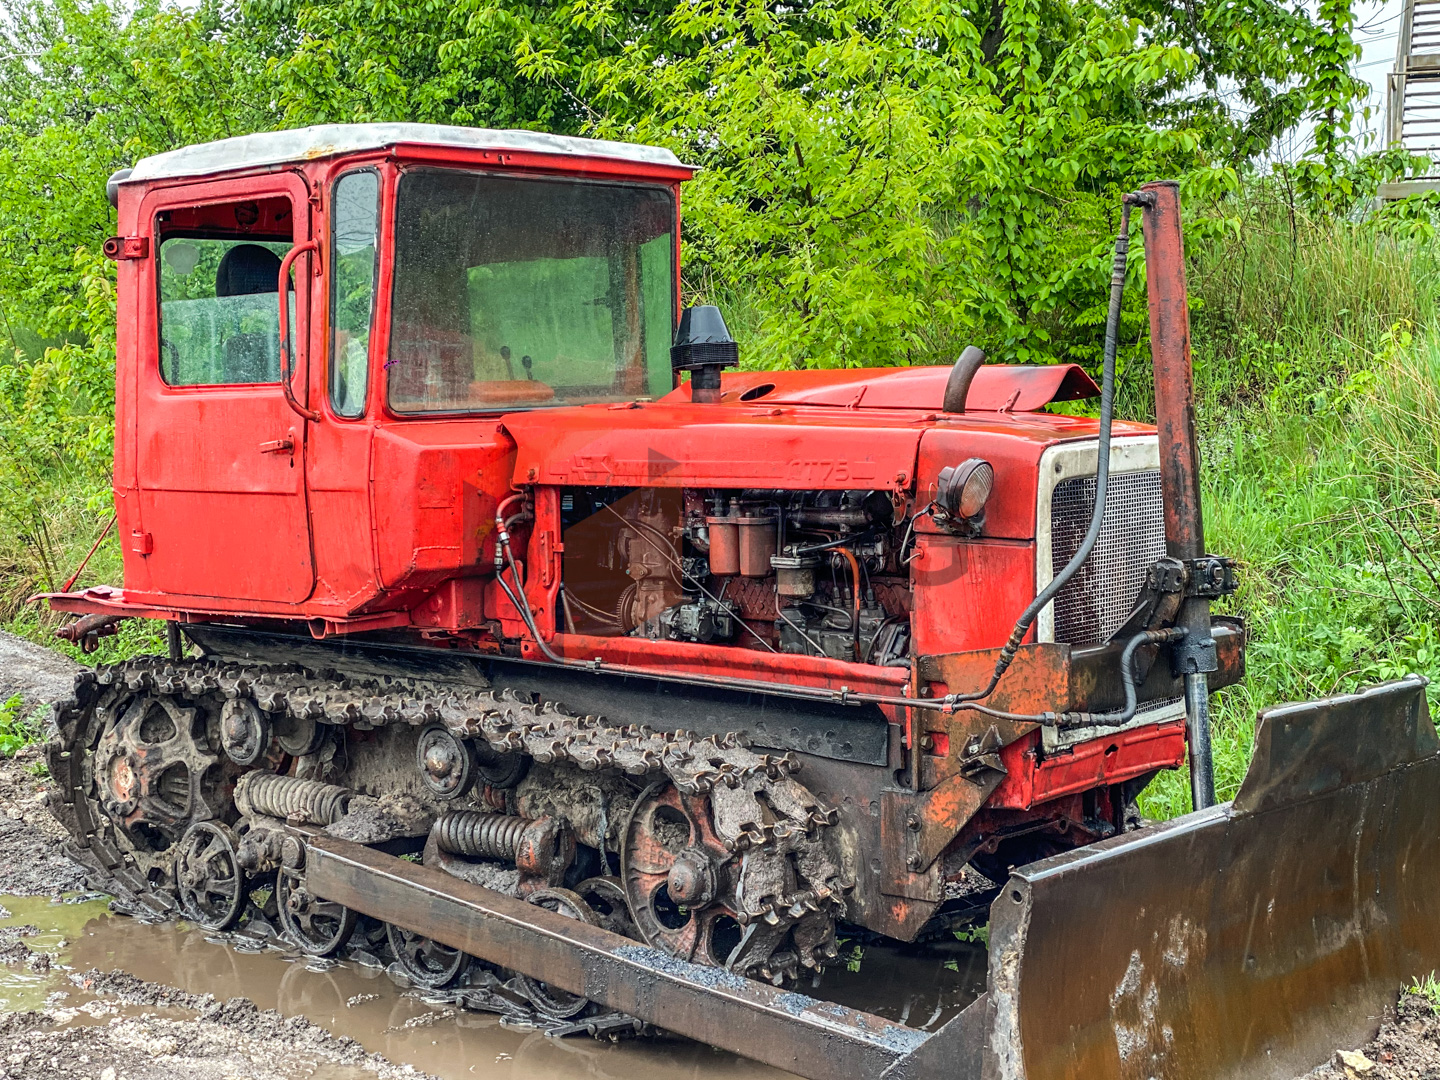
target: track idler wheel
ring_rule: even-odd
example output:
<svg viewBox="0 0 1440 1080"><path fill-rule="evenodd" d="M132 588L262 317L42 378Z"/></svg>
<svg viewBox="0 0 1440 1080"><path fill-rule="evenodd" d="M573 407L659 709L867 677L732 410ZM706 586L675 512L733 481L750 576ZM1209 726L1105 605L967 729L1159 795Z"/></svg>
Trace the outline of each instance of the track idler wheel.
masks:
<svg viewBox="0 0 1440 1080"><path fill-rule="evenodd" d="M436 723L427 726L421 732L416 745L416 757L422 780L429 793L442 800L456 799L468 792L474 783L476 772L475 758L468 740L460 739L444 725Z"/></svg>
<svg viewBox="0 0 1440 1080"><path fill-rule="evenodd" d="M515 985L540 1015L550 1020L568 1020L577 1016L590 1006L590 1000L526 975L517 975ZM535 891L528 898L528 902L573 919L595 926L602 925L601 920L580 895L573 891L561 888L548 888Z"/></svg>
<svg viewBox="0 0 1440 1080"><path fill-rule="evenodd" d="M597 917L599 926L622 936L640 940L639 933L630 914L622 883L617 877L597 876L582 881L574 887L573 892L582 899Z"/></svg>
<svg viewBox="0 0 1440 1080"><path fill-rule="evenodd" d="M423 989L438 990L448 988L458 981L473 959L466 954L409 930L386 923L386 938L400 970L411 983Z"/></svg>
<svg viewBox="0 0 1440 1080"><path fill-rule="evenodd" d="M248 699L234 699L226 702L222 709L220 723L220 733L222 746L230 760L243 767L255 766L263 760L270 748L272 736L272 727L269 717Z"/></svg>
<svg viewBox="0 0 1440 1080"><path fill-rule="evenodd" d="M208 931L222 931L230 929L240 920L247 898L245 875L238 862L235 838L228 828L215 822L204 821L191 824L177 845L175 864L177 891L181 908L187 918Z"/></svg>
<svg viewBox="0 0 1440 1080"><path fill-rule="evenodd" d="M622 883L629 910L641 937L649 944L683 960L721 968L743 939L732 883L733 857L712 827L708 797L684 794L666 781L646 789L634 805L622 844Z"/></svg>
<svg viewBox="0 0 1440 1080"><path fill-rule="evenodd" d="M342 905L313 896L305 889L299 871L282 868L277 872L275 895L279 920L285 939L307 956L331 957L345 947L355 930L359 919L358 913Z"/></svg>

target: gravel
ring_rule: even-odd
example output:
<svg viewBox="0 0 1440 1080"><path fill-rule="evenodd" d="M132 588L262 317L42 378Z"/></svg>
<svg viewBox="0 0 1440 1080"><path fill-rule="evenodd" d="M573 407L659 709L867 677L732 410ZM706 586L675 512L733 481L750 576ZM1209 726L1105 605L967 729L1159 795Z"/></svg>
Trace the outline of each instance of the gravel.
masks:
<svg viewBox="0 0 1440 1080"><path fill-rule="evenodd" d="M83 888L83 874L59 851L66 834L46 809L42 749L36 745L24 749L0 767L0 895L53 895ZM69 694L80 666L59 653L0 630L0 703L19 693L24 716Z"/></svg>
<svg viewBox="0 0 1440 1080"><path fill-rule="evenodd" d="M222 1000L144 983L122 972L90 972L77 977L77 985L96 996L80 1005L0 1015L0 1077L4 1080L52 1080L70 1078L93 1080L286 1080L325 1072L325 1066L343 1066L348 1076L359 1074L385 1080L424 1080L425 1075L410 1067L394 1065L348 1038L337 1037L301 1017L285 1017L243 998ZM132 1012L136 1004L164 1007L171 1015Z"/></svg>
<svg viewBox="0 0 1440 1080"><path fill-rule="evenodd" d="M80 665L54 650L33 643L4 631L0 631L0 703L17 694L21 695L23 715L29 715L36 707L48 705L72 692L74 675L81 669Z"/></svg>
<svg viewBox="0 0 1440 1080"><path fill-rule="evenodd" d="M1364 1047L1357 1050L1338 1050L1332 1060L1309 1073L1303 1080L1355 1080L1362 1077L1372 1080L1440 1080L1440 1014L1427 1000L1416 994L1405 992L1400 995L1398 1006L1385 1017L1377 1037Z"/></svg>

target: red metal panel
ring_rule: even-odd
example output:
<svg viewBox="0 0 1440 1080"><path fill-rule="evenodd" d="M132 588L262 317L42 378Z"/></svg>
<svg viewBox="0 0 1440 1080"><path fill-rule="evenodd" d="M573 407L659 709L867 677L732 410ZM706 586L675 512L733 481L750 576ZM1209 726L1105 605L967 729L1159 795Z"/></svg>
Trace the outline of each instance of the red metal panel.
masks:
<svg viewBox="0 0 1440 1080"><path fill-rule="evenodd" d="M519 446L514 477L517 484L762 488L887 489L907 487L913 475L920 430L904 418L864 417L827 410L651 404L550 409L505 415L502 422Z"/></svg>
<svg viewBox="0 0 1440 1080"><path fill-rule="evenodd" d="M146 279L146 263L137 261L129 261L117 265L116 389L115 452L113 475L117 534L122 540L141 530L136 455L138 322L136 306L140 297L145 296L141 283ZM128 587L144 592L152 591L148 559L131 551L129 544L122 542L123 576ZM119 192L118 223L122 230L133 233L138 227L141 192L122 185Z"/></svg>
<svg viewBox="0 0 1440 1080"><path fill-rule="evenodd" d="M911 564L914 599L912 626L916 652L923 655L995 648L1004 645L1020 612L1034 597L1034 547L1032 543L963 540L955 537L926 535L918 538L917 555Z"/></svg>
<svg viewBox="0 0 1440 1080"><path fill-rule="evenodd" d="M538 629L547 641L556 631L555 616L560 586L563 547L560 514L560 490L554 487L538 487L534 494L535 521L531 528L528 545L528 563L532 569L526 582L526 602L530 604Z"/></svg>
<svg viewBox="0 0 1440 1080"><path fill-rule="evenodd" d="M859 408L941 410L951 366L899 368L729 372L722 374L722 403L749 401L758 404L801 404ZM1036 412L1052 402L1098 397L1099 389L1079 364L1039 366L987 365L977 370L967 400L967 411ZM690 401L688 382L663 400Z"/></svg>
<svg viewBox="0 0 1440 1080"><path fill-rule="evenodd" d="M497 497L507 491L515 444L490 420L392 423L376 429L372 470L376 546L381 583L388 589L429 589L460 572L489 572L493 566L492 545L484 542L492 534Z"/></svg>
<svg viewBox="0 0 1440 1080"><path fill-rule="evenodd" d="M667 670L777 681L795 685L830 687L848 686L852 691L893 694L909 680L908 669L882 668L819 657L767 652L753 649L703 645L625 637L619 638L557 633L550 644L555 653L570 659L592 660L597 657L618 664ZM522 650L527 657L541 658L534 646L526 643Z"/></svg>
<svg viewBox="0 0 1440 1080"><path fill-rule="evenodd" d="M1038 731L1007 746L1000 753L1009 773L997 788L986 805L993 808L1024 809L1071 794L1117 784L1157 769L1179 768L1186 759L1184 720L1135 728L1081 744L1037 762Z"/></svg>
<svg viewBox="0 0 1440 1080"><path fill-rule="evenodd" d="M160 378L156 303L158 259L136 261L140 269L137 287L126 299L136 332L136 349L129 359L137 383L136 410L123 418L135 430L139 510L132 510L130 535L151 535L151 555L130 554L148 561L148 592L159 594L296 603L310 596L314 582L304 481L304 426L286 404L278 384L220 387L167 387ZM142 199L136 231L153 233L158 212L270 195L289 197L298 241L309 238L308 190L299 177L287 173L259 180L210 182L151 192ZM308 325L308 273L297 273L297 340ZM263 446L290 439L291 453L264 452Z"/></svg>
<svg viewBox="0 0 1440 1080"><path fill-rule="evenodd" d="M1095 419L1054 416L999 418L992 415L946 419L927 428L921 440L917 470L917 495L921 505L933 499L940 470L976 456L990 462L995 470L994 491L987 505L981 535L988 538L1031 539L1035 537L1039 462L1045 448L1069 440L1096 438L1099 423ZM1114 423L1114 436L1152 434L1152 429L1136 424ZM924 518L916 525L919 532L938 531L932 520Z"/></svg>

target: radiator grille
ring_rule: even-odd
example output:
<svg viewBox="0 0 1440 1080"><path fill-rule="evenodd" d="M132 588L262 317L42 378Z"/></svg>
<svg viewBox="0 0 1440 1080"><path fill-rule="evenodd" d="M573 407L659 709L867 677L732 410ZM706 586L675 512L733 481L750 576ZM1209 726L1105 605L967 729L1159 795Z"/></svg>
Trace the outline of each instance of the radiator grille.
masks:
<svg viewBox="0 0 1440 1080"><path fill-rule="evenodd" d="M1164 534L1160 475L1158 470L1110 474L1103 527L1091 555L1054 601L1054 638L1058 643L1085 644L1106 641L1122 625L1138 595L1149 568L1166 553ZM1052 548L1052 576L1059 573L1077 550L1089 526L1095 503L1096 479L1093 475L1063 480L1053 491L1051 510Z"/></svg>

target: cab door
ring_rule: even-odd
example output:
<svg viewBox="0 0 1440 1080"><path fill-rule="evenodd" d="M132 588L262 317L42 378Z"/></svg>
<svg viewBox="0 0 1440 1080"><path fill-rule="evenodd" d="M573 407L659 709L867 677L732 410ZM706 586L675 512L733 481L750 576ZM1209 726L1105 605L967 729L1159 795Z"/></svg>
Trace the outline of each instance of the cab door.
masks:
<svg viewBox="0 0 1440 1080"><path fill-rule="evenodd" d="M140 221L149 224L154 257L146 260L137 342L136 456L140 527L128 543L146 560L152 590L169 595L293 604L309 597L315 583L305 482L306 421L287 400L280 381L280 266L291 247L311 239L308 189L299 174L286 173L244 180L192 184L151 192L141 204ZM307 393L305 373L314 252L297 257L288 301L291 342L299 343L300 356L291 351L291 386L303 410Z"/></svg>

